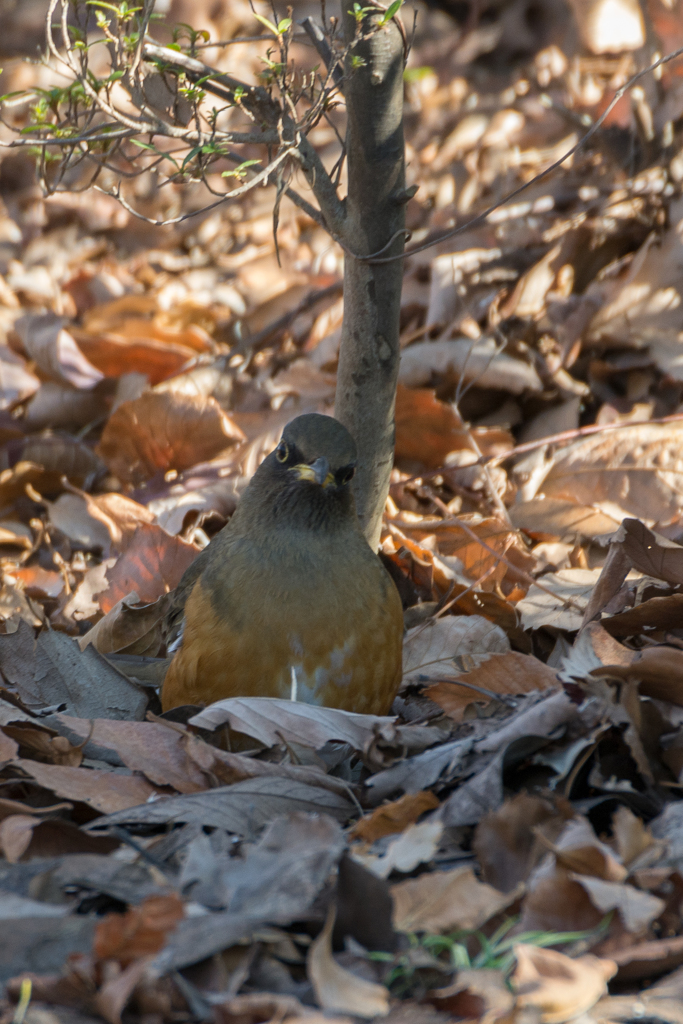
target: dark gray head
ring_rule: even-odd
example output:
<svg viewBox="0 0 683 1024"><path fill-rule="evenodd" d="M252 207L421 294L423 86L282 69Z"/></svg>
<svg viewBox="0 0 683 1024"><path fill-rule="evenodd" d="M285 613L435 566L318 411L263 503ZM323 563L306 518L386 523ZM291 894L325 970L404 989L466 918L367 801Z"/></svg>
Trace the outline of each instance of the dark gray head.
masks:
<svg viewBox="0 0 683 1024"><path fill-rule="evenodd" d="M356 522L355 508L349 486L355 471L357 454L354 440L343 425L331 417L314 413L301 415L286 425L277 448L261 464L242 499L241 505L249 508L252 516L258 514L259 520L270 519L273 528L279 525L332 529L351 519Z"/></svg>
<svg viewBox="0 0 683 1024"><path fill-rule="evenodd" d="M291 456L295 456L300 465L312 465L320 460L326 460L335 482L345 482L353 476L357 458L356 445L348 430L338 421L331 417L314 413L302 415L291 421L284 429L281 442L275 452L279 462L291 462ZM341 474L341 479L336 479Z"/></svg>

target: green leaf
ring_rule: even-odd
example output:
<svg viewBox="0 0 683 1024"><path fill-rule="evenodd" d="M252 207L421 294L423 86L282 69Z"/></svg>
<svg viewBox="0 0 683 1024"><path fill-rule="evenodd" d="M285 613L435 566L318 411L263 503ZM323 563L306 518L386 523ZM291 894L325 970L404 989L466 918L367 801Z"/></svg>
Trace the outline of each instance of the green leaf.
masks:
<svg viewBox="0 0 683 1024"><path fill-rule="evenodd" d="M276 25L272 22L266 18L256 13L255 12L254 16L257 20L276 36L278 35L278 29Z"/></svg>
<svg viewBox="0 0 683 1024"><path fill-rule="evenodd" d="M251 159L242 163L232 170L222 172L221 176L226 178L231 177L237 177L241 178L245 176L247 167L260 164L259 159Z"/></svg>
<svg viewBox="0 0 683 1024"><path fill-rule="evenodd" d="M389 7L379 22L380 27L386 24L399 12L402 5L403 0L393 0Z"/></svg>
<svg viewBox="0 0 683 1024"><path fill-rule="evenodd" d="M186 156L181 166L181 170L184 170L187 165L195 156L201 152L202 146L194 146Z"/></svg>
<svg viewBox="0 0 683 1024"><path fill-rule="evenodd" d="M89 6L94 6L94 7L107 9L113 11L118 17L119 13L119 9L115 5L108 3L104 2L104 0L86 0L86 5Z"/></svg>
<svg viewBox="0 0 683 1024"><path fill-rule="evenodd" d="M290 27L292 23L292 19L288 17L283 19L278 23L277 28L277 34L280 35L284 34Z"/></svg>

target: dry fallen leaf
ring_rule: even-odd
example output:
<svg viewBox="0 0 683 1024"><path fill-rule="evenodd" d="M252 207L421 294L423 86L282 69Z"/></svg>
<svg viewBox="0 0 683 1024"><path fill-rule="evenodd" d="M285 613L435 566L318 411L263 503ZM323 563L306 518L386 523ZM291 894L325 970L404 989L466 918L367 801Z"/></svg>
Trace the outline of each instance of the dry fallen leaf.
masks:
<svg viewBox="0 0 683 1024"><path fill-rule="evenodd" d="M27 314L16 321L14 326L26 353L46 375L57 381L66 382L78 388L90 389L104 377L87 359L81 351L70 333L63 328L64 320L53 314Z"/></svg>
<svg viewBox="0 0 683 1024"><path fill-rule="evenodd" d="M141 603L152 603L175 588L179 583L183 574L199 553L195 546L168 534L161 527L143 522L135 532L134 539L125 552L107 572L108 588L97 595L97 599L103 612L108 612L120 601L135 591Z"/></svg>
<svg viewBox="0 0 683 1024"><path fill-rule="evenodd" d="M213 398L162 391L143 394L140 398L122 403L110 417L103 432L98 451L113 473L126 482L141 483L158 472L179 471L216 456L221 452L243 441L245 435L228 417Z"/></svg>
<svg viewBox="0 0 683 1024"><path fill-rule="evenodd" d="M412 872L418 865L432 861L439 848L443 832L443 823L437 818L433 816L424 822L411 825L389 843L384 854L379 856L372 853L354 852L354 860L361 864L379 878L388 878L394 870L406 874Z"/></svg>
<svg viewBox="0 0 683 1024"><path fill-rule="evenodd" d="M466 616L448 616L431 620L408 631L404 639L403 669L404 675L403 684L442 678L452 678L460 674L463 669L473 668L491 655L509 652L509 642L502 629L480 616Z"/></svg>
<svg viewBox="0 0 683 1024"><path fill-rule="evenodd" d="M330 908L324 927L310 948L307 960L307 972L319 1005L326 1011L347 1013L367 1019L386 1016L389 1011L389 992L385 987L368 981L341 967L333 958L331 940L335 917L334 908Z"/></svg>
<svg viewBox="0 0 683 1024"><path fill-rule="evenodd" d="M393 885L391 891L394 904L394 926L398 931L411 932L421 931L432 932L444 932L457 929L478 929L517 899L517 893L502 893L485 883L478 881L471 867L461 867L448 871L434 872Z"/></svg>
<svg viewBox="0 0 683 1024"><path fill-rule="evenodd" d="M547 498L561 499L598 507L619 519L628 514L651 523L668 520L678 515L683 507L683 464L680 460L683 426L679 423L655 424L641 423L614 431L586 437L558 451L548 465L547 473L536 480L537 490Z"/></svg>
<svg viewBox="0 0 683 1024"><path fill-rule="evenodd" d="M422 814L437 807L439 802L435 795L429 791L423 791L413 794L407 794L395 801L378 807L368 816L362 818L354 825L350 834L352 838L361 839L372 844L377 839L385 836L403 832L406 827L416 822Z"/></svg>
<svg viewBox="0 0 683 1024"><path fill-rule="evenodd" d="M109 913L98 923L93 944L93 954L100 960L115 960L125 967L138 958L157 953L163 947L167 934L175 929L184 915L184 905L178 894L171 893L161 896L150 896L138 907L131 907L125 914Z"/></svg>
<svg viewBox="0 0 683 1024"><path fill-rule="evenodd" d="M360 714L274 698L231 698L216 702L190 719L190 724L203 729L215 729L228 722L233 730L247 734L266 746L282 742L303 743L318 749L331 740L349 743L354 749L364 750L374 738L377 732L386 730L389 738L392 734L393 718Z"/></svg>
<svg viewBox="0 0 683 1024"><path fill-rule="evenodd" d="M561 952L520 943L514 946L516 966L511 978L511 983L516 996L516 1005L521 1008L536 1008L540 1009L542 1024L564 1024L589 1010L606 991L608 980L616 973L617 967L613 961L600 959L589 954L573 960Z"/></svg>
<svg viewBox="0 0 683 1024"><path fill-rule="evenodd" d="M495 695L502 694L512 695L531 692L535 690L558 690L562 688L555 672L537 658L511 651L501 654L493 654L477 667L459 677L459 681L437 683L424 689L425 696L436 703L455 721L461 721L466 707L474 701L490 701Z"/></svg>

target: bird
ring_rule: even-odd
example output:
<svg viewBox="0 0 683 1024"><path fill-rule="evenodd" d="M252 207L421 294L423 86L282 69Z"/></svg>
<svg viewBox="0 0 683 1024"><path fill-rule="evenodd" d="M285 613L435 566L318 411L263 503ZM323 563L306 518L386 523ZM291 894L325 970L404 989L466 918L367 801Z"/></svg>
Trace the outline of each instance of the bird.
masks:
<svg viewBox="0 0 683 1024"><path fill-rule="evenodd" d="M162 686L161 700L164 712L182 705L206 705L229 697L277 697L360 713L383 715L389 712L402 676L403 612L397 587L361 530L350 485L358 462L355 442L346 428L332 417L309 412L288 423L276 448L261 463L243 494L234 515L185 572L177 589L171 620L179 638L168 646L175 651Z"/></svg>

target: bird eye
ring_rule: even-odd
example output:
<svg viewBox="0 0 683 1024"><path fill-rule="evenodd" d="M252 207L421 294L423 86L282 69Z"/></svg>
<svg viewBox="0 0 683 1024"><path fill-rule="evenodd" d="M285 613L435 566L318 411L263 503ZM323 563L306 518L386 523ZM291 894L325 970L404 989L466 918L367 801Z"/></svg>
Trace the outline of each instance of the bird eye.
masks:
<svg viewBox="0 0 683 1024"><path fill-rule="evenodd" d="M350 482L353 477L355 473L355 466L351 465L343 468L339 473L339 481L341 485L346 484Z"/></svg>
<svg viewBox="0 0 683 1024"><path fill-rule="evenodd" d="M289 454L289 449L287 444L283 439L278 446L275 452L277 460L282 463L286 462L288 458Z"/></svg>

